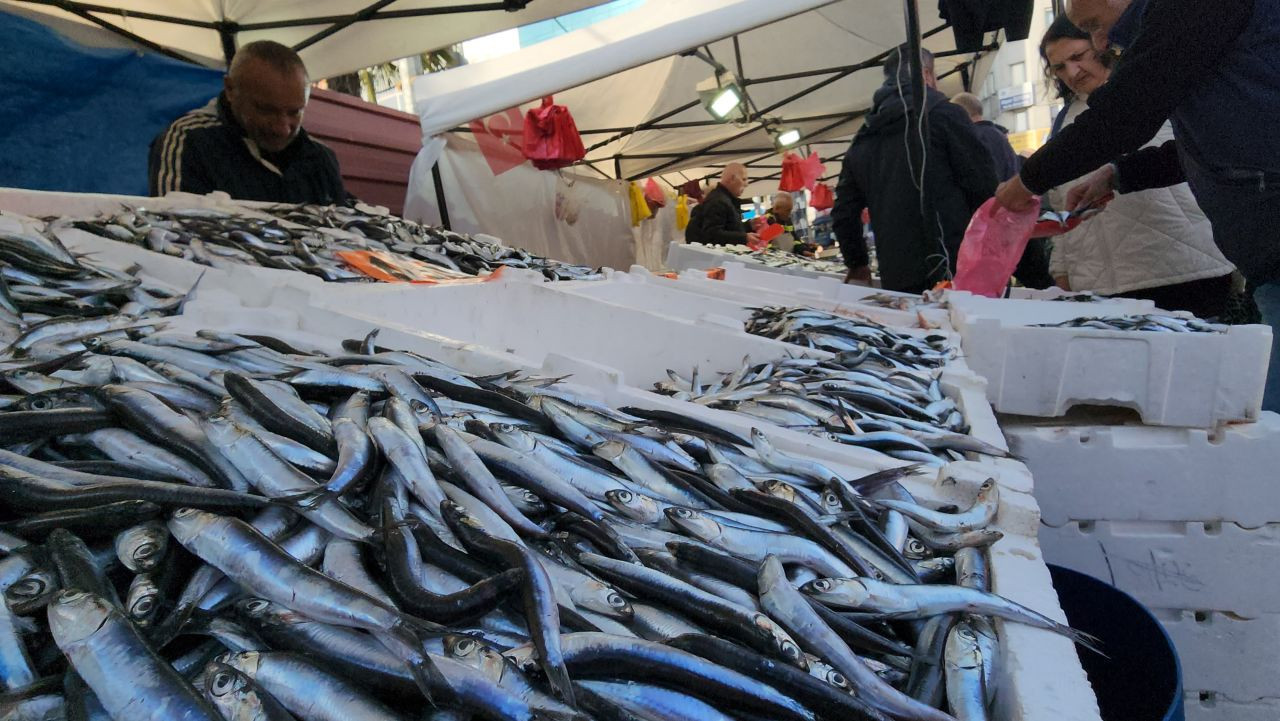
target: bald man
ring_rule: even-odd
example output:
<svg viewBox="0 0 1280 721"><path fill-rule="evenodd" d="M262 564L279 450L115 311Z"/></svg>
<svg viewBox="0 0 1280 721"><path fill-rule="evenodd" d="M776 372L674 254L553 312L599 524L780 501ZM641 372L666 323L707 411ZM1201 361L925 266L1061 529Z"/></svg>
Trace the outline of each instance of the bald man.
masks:
<svg viewBox="0 0 1280 721"><path fill-rule="evenodd" d="M332 204L348 199L336 157L330 149L309 137L301 125L311 86L306 69L298 53L279 43L264 40L247 44L236 52L224 80L224 91L205 106L181 116L152 142L149 160L150 191L153 196L177 190L201 194L221 190L238 199L275 202Z"/></svg>
<svg viewBox="0 0 1280 721"><path fill-rule="evenodd" d="M744 245L759 243L759 236L746 230L741 215L739 196L745 189L748 183L746 167L739 163L731 163L725 167L719 182L693 210L685 234L686 241L715 245Z"/></svg>

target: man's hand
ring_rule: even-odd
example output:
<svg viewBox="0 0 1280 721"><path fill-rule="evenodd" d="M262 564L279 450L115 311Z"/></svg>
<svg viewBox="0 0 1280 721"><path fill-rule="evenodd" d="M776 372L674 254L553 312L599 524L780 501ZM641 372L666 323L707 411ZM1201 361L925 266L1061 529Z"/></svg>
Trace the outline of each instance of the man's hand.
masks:
<svg viewBox="0 0 1280 721"><path fill-rule="evenodd" d="M1084 181L1069 190L1066 200L1067 207L1074 211L1099 205L1104 205L1107 201L1106 197L1115 191L1115 166L1108 164L1086 177Z"/></svg>
<svg viewBox="0 0 1280 721"><path fill-rule="evenodd" d="M1014 176L1013 178L1003 183L998 187L995 197L998 203L1005 208L1014 212L1020 212L1029 208L1034 204L1035 196L1025 186L1021 180L1020 176Z"/></svg>
<svg viewBox="0 0 1280 721"><path fill-rule="evenodd" d="M759 250L763 248L767 245L760 237L757 233L752 232L746 234L746 245L753 250Z"/></svg>
<svg viewBox="0 0 1280 721"><path fill-rule="evenodd" d="M845 279L845 284L855 284L871 286L872 282L871 270L868 264L857 268L851 269L848 272Z"/></svg>

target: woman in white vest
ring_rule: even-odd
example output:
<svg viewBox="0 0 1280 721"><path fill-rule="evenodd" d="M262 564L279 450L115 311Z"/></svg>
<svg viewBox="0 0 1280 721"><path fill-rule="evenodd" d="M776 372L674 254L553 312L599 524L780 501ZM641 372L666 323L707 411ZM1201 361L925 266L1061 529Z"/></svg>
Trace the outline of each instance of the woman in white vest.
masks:
<svg viewBox="0 0 1280 721"><path fill-rule="evenodd" d="M1231 274L1234 269L1215 244L1210 223L1197 204L1187 183L1118 196L1099 214L1068 233L1055 237L1049 268L1059 286L1072 291L1091 291L1101 295L1151 299L1163 310L1187 310L1207 319L1222 315L1231 292ZM1108 57L1096 51L1088 35L1074 26L1064 17L1057 18L1043 38L1039 49L1050 79L1054 81L1066 105L1053 124L1055 134L1086 109L1089 94L1105 83L1110 73ZM1078 182L1074 181L1049 191L1048 201L1056 209L1066 208L1066 192ZM1167 121L1148 145L1160 145L1173 138L1173 129Z"/></svg>

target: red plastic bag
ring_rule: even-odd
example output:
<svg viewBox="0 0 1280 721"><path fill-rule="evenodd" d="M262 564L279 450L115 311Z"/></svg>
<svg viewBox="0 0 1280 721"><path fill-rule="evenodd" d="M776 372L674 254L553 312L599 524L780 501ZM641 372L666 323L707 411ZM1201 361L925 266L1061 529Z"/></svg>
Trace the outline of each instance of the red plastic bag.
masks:
<svg viewBox="0 0 1280 721"><path fill-rule="evenodd" d="M1001 297L1028 243L1039 214L1039 203L1034 201L1027 210L1015 213L1001 206L992 197L974 215L969 225L959 251L954 287L958 290L968 291L978 295L996 298Z"/></svg>
<svg viewBox="0 0 1280 721"><path fill-rule="evenodd" d="M680 187L680 192L696 202L702 202L704 199L704 193L700 183L696 180L689 180Z"/></svg>
<svg viewBox="0 0 1280 721"><path fill-rule="evenodd" d="M569 110L564 106L553 104L552 95L542 98L541 106L526 113L524 124L523 149L525 156L530 159L535 167L542 170L556 169L568 166L585 157L585 148Z"/></svg>
<svg viewBox="0 0 1280 721"><path fill-rule="evenodd" d="M817 183L813 189L810 204L815 210L827 210L832 208L834 203L834 195L830 186L824 183Z"/></svg>
<svg viewBox="0 0 1280 721"><path fill-rule="evenodd" d="M644 196L651 213L656 213L656 210L665 206L667 202L667 197L662 189L654 179L650 178L646 182L644 186Z"/></svg>
<svg viewBox="0 0 1280 721"><path fill-rule="evenodd" d="M798 191L805 187L805 177L802 168L803 160L796 153L788 152L783 157L779 191L792 192Z"/></svg>
<svg viewBox="0 0 1280 721"><path fill-rule="evenodd" d="M801 166L801 170L804 187L813 191L819 178L821 178L825 172L825 168L820 158L816 152L811 152L809 156L802 161Z"/></svg>

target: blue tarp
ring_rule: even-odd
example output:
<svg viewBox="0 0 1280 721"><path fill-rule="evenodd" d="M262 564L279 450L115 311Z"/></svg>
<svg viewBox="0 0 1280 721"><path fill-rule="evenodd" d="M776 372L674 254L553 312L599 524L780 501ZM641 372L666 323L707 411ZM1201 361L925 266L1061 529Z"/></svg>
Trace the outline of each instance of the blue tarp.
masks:
<svg viewBox="0 0 1280 721"><path fill-rule="evenodd" d="M75 44L45 26L21 16L0 11L0 141L0 185L45 190L147 195L147 157L150 141L176 117L207 102L221 90L222 73L155 54L119 48L92 48Z"/></svg>

